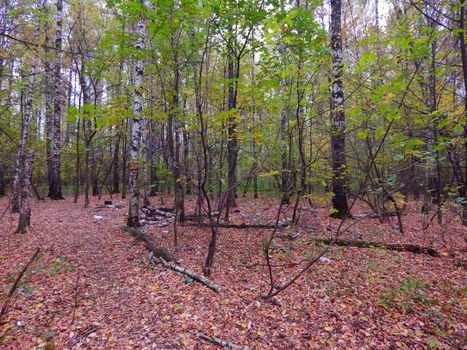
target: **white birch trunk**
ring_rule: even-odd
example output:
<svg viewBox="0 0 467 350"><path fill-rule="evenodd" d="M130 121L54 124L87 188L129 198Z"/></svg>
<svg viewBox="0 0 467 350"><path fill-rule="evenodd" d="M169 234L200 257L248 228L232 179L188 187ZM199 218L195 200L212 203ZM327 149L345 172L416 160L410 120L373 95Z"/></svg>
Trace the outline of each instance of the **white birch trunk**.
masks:
<svg viewBox="0 0 467 350"><path fill-rule="evenodd" d="M140 151L141 139L143 101L142 100L142 90L144 70L144 61L141 56L134 59L134 73L135 85L134 83L133 117L131 126L130 141L130 158L128 166L129 176L129 208L127 224L130 227L136 227L140 225L139 220L139 202L138 179L138 160ZM138 52L138 55L141 55L144 44L144 37L145 33L144 26L144 19L140 18L137 23L136 26L137 41L135 46Z"/></svg>
<svg viewBox="0 0 467 350"><path fill-rule="evenodd" d="M33 57L31 63L29 74L27 92L25 100L24 113L22 121L21 136L16 157L16 167L13 182L13 188L11 202L11 208L12 212L18 212L20 208L20 193L21 189L20 187L21 175L23 172L23 158L29 133L30 125L32 117L32 106L37 63L35 57ZM37 38L39 33L39 26L35 26L35 38Z"/></svg>

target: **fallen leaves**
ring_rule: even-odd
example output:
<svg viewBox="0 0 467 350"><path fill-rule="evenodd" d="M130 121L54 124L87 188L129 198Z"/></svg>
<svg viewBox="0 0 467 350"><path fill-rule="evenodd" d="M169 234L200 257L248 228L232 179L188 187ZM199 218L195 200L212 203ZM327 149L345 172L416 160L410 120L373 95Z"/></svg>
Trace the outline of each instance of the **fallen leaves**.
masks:
<svg viewBox="0 0 467 350"><path fill-rule="evenodd" d="M374 249L334 248L319 265L280 297L276 304L259 299L269 285L262 255L263 240L269 232L256 229L222 229L218 248L227 254L217 254L213 278L226 289L220 296L182 276L150 264L143 246L131 245L131 238L121 231L124 212L109 208L100 209L98 214L106 220L95 220L95 208L85 209L68 198L61 202L36 203L33 207L32 232L20 238L11 234L7 226L0 226L0 233L3 245L0 260L0 298L8 288L8 275L15 275L19 261L24 261L28 251L39 243L45 253L28 275L5 325L0 327L0 335L9 328L2 345L17 349L32 349L52 341L56 349L64 348L66 342L79 340L74 348L156 348L216 349L215 345L204 342L194 335L195 330L255 349L340 349L439 348L460 346L465 332L463 320L465 307L465 271L451 260L452 249L459 246L459 233L445 236L446 247L442 248L433 230L423 233L416 230L416 217L407 218L407 235L401 236L373 219L365 219L354 225L350 234L363 235L365 239L433 245L441 251L442 259ZM273 258L278 265L274 270L278 285L301 266L299 262L317 249L308 238L332 231L337 222L329 219L324 209L302 213L303 230L291 241L283 241ZM189 268L200 272L209 238L206 229L180 228L180 246L176 256ZM243 216L256 217L269 223L277 208L273 199L239 199L242 213L232 213L232 220L246 220ZM171 248L171 232L152 227L148 233L164 247ZM390 303L386 309L377 303L383 293L399 290L399 294L386 300ZM411 306L406 311L397 305ZM89 332L92 325L100 328Z"/></svg>

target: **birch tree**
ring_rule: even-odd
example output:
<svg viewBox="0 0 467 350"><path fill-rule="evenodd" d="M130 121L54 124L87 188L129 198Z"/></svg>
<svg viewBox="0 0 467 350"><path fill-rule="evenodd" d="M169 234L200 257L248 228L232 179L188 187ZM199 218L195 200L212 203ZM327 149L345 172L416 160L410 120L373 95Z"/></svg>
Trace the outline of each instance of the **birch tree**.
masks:
<svg viewBox="0 0 467 350"><path fill-rule="evenodd" d="M142 12L136 24L136 34L137 36L135 46L137 52L133 63L134 77L133 118L132 118L130 138L130 159L128 163L129 181L129 208L127 224L130 227L136 227L140 226L139 217L139 201L138 178L138 163L140 150L142 126L143 99L142 92L144 73L144 60L142 56L142 52L144 45L145 26Z"/></svg>
<svg viewBox="0 0 467 350"><path fill-rule="evenodd" d="M346 170L345 147L345 122L344 99L342 51L341 17L342 9L341 0L331 0L331 26L330 30L331 34L332 63L331 86L332 93L331 98L331 136L332 168L333 172L332 185L332 191L334 195L332 201L334 210L332 215L335 217L344 217L349 215L349 210L345 182Z"/></svg>

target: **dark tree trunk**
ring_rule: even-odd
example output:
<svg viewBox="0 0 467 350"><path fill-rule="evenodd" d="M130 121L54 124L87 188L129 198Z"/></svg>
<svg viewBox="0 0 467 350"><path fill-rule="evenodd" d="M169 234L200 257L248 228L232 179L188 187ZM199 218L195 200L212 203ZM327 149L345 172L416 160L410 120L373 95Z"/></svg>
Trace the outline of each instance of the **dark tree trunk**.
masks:
<svg viewBox="0 0 467 350"><path fill-rule="evenodd" d="M333 173L332 184L332 188L334 195L332 199L333 207L334 211L332 216L342 218L350 214L347 200L346 179L345 136L344 91L342 77L343 75L341 25L341 0L331 0L331 46L333 58L332 60L333 66L331 80L332 87L331 108L331 123L332 121L331 134L332 166Z"/></svg>
<svg viewBox="0 0 467 350"><path fill-rule="evenodd" d="M287 154L287 133L286 135L287 127L287 107L284 107L281 112L280 139L281 137L281 160L282 166L281 181L282 201L285 205L290 203L290 193L289 174L290 172L288 167Z"/></svg>
<svg viewBox="0 0 467 350"><path fill-rule="evenodd" d="M98 174L97 160L96 149L92 148L91 142L90 141L91 153L91 176L92 190L92 194L93 196L97 196L99 195Z"/></svg>
<svg viewBox="0 0 467 350"><path fill-rule="evenodd" d="M53 85L51 77L52 68L50 47L51 45L50 33L49 32L50 28L47 18L44 31L45 33L45 54L44 63L46 71L44 81L45 89L45 128L46 140L45 144L46 152L47 173L48 187L50 189L52 185L52 148L53 126L53 97L52 95ZM49 9L47 1L44 1L44 11L46 18L48 17Z"/></svg>
<svg viewBox="0 0 467 350"><path fill-rule="evenodd" d="M465 36L465 11L466 13L465 5L466 7L465 0L461 0L459 23L459 30L460 28L459 36L461 55L463 77L464 87L464 91L467 91L467 52ZM467 170L467 124L465 121L464 124L464 177L463 175L464 182L457 184L463 188L459 192L465 194L462 196L464 201L463 208L463 222L464 226L467 226L467 199L465 196L466 192L467 192L466 188ZM464 117L467 112L467 96L464 96Z"/></svg>
<svg viewBox="0 0 467 350"><path fill-rule="evenodd" d="M6 187L5 170L5 165L1 160L0 162L0 196L5 196L6 194Z"/></svg>

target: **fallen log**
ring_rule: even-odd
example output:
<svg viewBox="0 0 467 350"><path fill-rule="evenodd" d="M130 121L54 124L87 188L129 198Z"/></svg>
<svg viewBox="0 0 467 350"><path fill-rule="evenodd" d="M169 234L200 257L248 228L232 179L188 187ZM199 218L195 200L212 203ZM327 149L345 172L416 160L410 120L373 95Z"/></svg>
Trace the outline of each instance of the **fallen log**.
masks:
<svg viewBox="0 0 467 350"><path fill-rule="evenodd" d="M337 240L333 243L338 246L346 246L362 248L379 248L396 251L405 251L414 253L419 254L426 254L435 257L439 257L440 253L433 248L425 247L413 244L405 244L372 242L360 240ZM330 244L334 239L322 238L314 238L313 240L320 243L326 244Z"/></svg>
<svg viewBox="0 0 467 350"><path fill-rule="evenodd" d="M250 223L252 224L244 223L239 224L231 223L220 223L215 226L223 228L244 229L273 229L277 226L273 223L263 224L256 224ZM205 227L211 227L211 223L195 223L187 222L182 225L182 226ZM289 226L289 222L283 222L285 223L281 223L276 227L278 228L284 228Z"/></svg>
<svg viewBox="0 0 467 350"><path fill-rule="evenodd" d="M139 230L125 226L125 230L132 235L137 239L143 242L144 245L151 255L150 260L161 262L163 266L172 270L183 274L205 285L216 292L220 292L221 288L220 286L209 279L189 269L180 266L175 258L168 250L161 248L156 247L147 235L143 232Z"/></svg>
<svg viewBox="0 0 467 350"><path fill-rule="evenodd" d="M200 338L204 340L206 340L216 345L222 346L228 348L226 349L241 350L249 350L249 348L244 346L237 345L228 341L226 341L216 337L210 336L203 332L196 332L196 335Z"/></svg>

